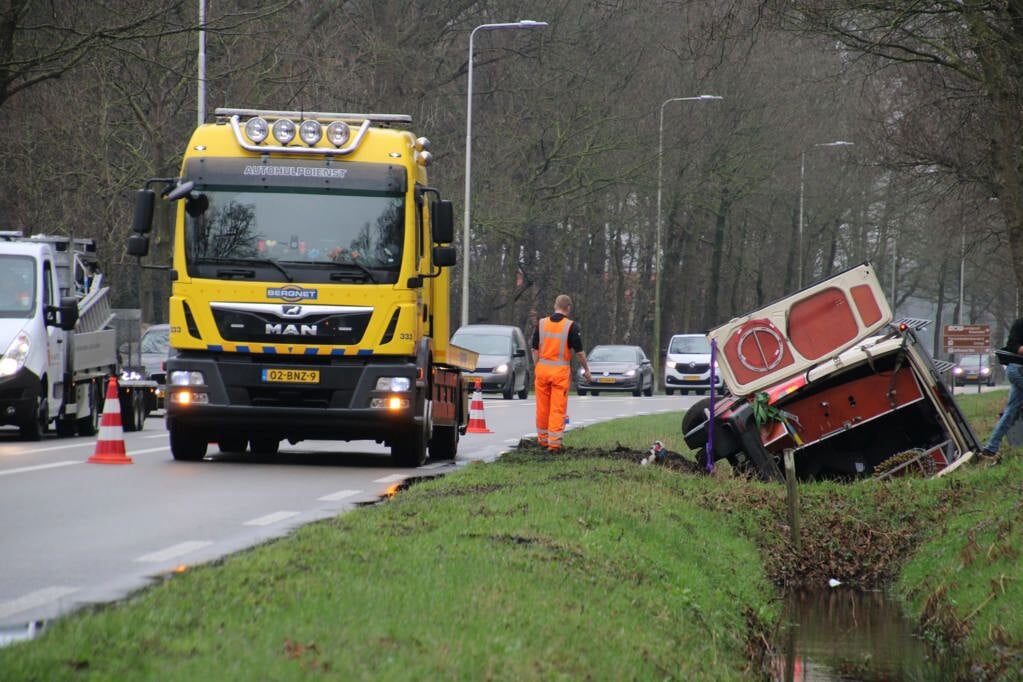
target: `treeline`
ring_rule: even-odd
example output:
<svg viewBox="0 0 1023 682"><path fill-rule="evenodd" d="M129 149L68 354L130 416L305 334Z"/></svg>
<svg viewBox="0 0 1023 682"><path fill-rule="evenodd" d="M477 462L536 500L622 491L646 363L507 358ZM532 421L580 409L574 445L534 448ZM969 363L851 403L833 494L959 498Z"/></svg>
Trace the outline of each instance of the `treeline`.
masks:
<svg viewBox="0 0 1023 682"><path fill-rule="evenodd" d="M207 121L216 106L412 114L416 133L430 138L435 156L431 182L463 209L469 34L476 26L525 18L549 22L543 29L478 31L474 40L470 319L531 326L561 292L572 294L589 343L639 343L650 353L676 331L701 331L793 290L799 285L864 261L874 262L897 310L918 299L940 309L933 328L957 319L961 271L965 271L962 320L1008 325L1018 306L1013 264L1023 260L1013 183L1012 151L1021 152L1018 114L1013 128L1003 109L1021 101L1010 72L994 95L985 67L1015 55L998 6L972 9L973 3L922 3L943 10L897 34L907 50L893 55L872 47L872 35L847 28L870 25L850 0L847 14L836 14L845 2L759 2L755 0L572 0L504 2L461 0L222 1L206 4ZM63 0L6 0L0 18L0 87L0 121L7 133L0 162L0 222L3 228L98 237L118 306L141 305L152 322L165 318L169 283L166 272L148 270L140 275L122 250L131 220L131 194L146 178L176 175L185 142L197 121L198 0L110 0L101 5ZM658 217L662 247L660 344L652 339ZM152 263L169 263L172 236L167 219L159 223ZM959 61L914 56L913 45L946 43ZM461 284L456 277L452 305L459 311ZM977 25L992 27L984 43Z"/></svg>

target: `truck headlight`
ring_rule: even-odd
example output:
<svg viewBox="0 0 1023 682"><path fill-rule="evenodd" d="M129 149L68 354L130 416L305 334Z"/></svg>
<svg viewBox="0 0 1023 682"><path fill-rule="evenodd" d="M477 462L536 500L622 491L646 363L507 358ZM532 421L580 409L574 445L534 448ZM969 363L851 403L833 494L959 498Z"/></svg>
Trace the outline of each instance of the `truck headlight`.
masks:
<svg viewBox="0 0 1023 682"><path fill-rule="evenodd" d="M379 377L376 384L376 391L405 392L409 391L411 387L411 380L407 377Z"/></svg>
<svg viewBox="0 0 1023 682"><path fill-rule="evenodd" d="M296 132L296 126L294 122L288 119L277 119L270 128L273 136L280 144L285 145L289 144L295 138Z"/></svg>
<svg viewBox="0 0 1023 682"><path fill-rule="evenodd" d="M8 347L0 361L0 376L9 376L14 374L23 368L29 352L31 345L30 337L23 331L17 334Z"/></svg>
<svg viewBox="0 0 1023 682"><path fill-rule="evenodd" d="M269 126L266 120L260 117L255 117L248 120L245 125L245 130L246 134L253 143L260 144L267 138L269 131Z"/></svg>
<svg viewBox="0 0 1023 682"><path fill-rule="evenodd" d="M197 371L192 371L176 370L169 373L168 380L169 384L175 386L188 386L205 385L204 373Z"/></svg>

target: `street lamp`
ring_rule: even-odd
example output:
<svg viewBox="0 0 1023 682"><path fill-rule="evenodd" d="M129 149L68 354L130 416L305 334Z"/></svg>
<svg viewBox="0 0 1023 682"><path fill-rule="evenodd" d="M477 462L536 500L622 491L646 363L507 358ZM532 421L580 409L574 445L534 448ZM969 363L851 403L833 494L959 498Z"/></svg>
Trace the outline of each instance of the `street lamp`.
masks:
<svg viewBox="0 0 1023 682"><path fill-rule="evenodd" d="M798 270L797 287L800 290L803 286L804 274L803 257L803 218L805 174L805 156L806 148L800 153L800 181L799 204L798 232L797 247L797 266ZM840 140L830 142L814 144L810 149L821 147L838 147L853 146L854 142Z"/></svg>
<svg viewBox="0 0 1023 682"><path fill-rule="evenodd" d="M473 68L473 46L474 38L477 32L483 30L543 28L549 26L547 22L528 20L521 20L517 22L483 24L476 27L471 31L469 41L467 98L465 164L464 213L463 242L461 323L464 327L468 322L469 274L470 248L470 210L471 188L471 147Z"/></svg>
<svg viewBox="0 0 1023 682"><path fill-rule="evenodd" d="M656 384L660 376L660 357L661 313L660 297L661 281L662 204L663 146L663 133L664 111L666 105L673 102L688 101L716 101L724 98L714 95L698 95L700 96L670 98L661 103L659 120L658 169L655 234L654 305L654 337L653 370Z"/></svg>

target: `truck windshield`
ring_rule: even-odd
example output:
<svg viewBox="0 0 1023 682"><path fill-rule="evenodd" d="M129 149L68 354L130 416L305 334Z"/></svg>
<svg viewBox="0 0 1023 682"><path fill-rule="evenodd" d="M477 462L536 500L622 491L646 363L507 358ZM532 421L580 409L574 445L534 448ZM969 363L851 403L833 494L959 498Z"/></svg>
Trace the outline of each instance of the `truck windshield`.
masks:
<svg viewBox="0 0 1023 682"><path fill-rule="evenodd" d="M36 295L35 259L28 256L5 255L0 257L0 318L29 318L34 315Z"/></svg>
<svg viewBox="0 0 1023 682"><path fill-rule="evenodd" d="M333 269L354 274L368 282L395 283L400 269L404 239L404 196L376 193L331 193L255 190L251 188L208 187L201 190L208 200L208 206L198 217L186 214L185 237L186 258L190 274L202 277L243 277L280 279L281 271L299 281L330 281ZM263 274L268 267L276 272Z"/></svg>

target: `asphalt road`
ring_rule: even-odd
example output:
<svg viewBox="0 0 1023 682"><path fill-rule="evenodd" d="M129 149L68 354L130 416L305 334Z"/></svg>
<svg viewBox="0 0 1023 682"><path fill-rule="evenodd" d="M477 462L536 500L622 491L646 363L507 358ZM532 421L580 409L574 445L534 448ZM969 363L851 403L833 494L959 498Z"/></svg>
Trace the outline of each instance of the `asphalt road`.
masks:
<svg viewBox="0 0 1023 682"><path fill-rule="evenodd" d="M489 397L484 400L484 417L491 434L466 434L454 462L429 463L418 469L392 468L386 448L370 442L306 441L292 446L284 442L277 457L220 455L213 444L205 462L174 462L161 416L150 416L143 431L123 435L131 465L96 464L85 461L96 451L96 438L57 439L51 435L38 443L20 443L15 430L0 429L0 643L24 637L43 622L87 604L114 601L165 576L283 535L298 526L379 500L390 487L409 477L441 475L473 461L491 461L526 437L535 436L533 399L508 401ZM573 394L569 402L570 429L622 416L683 410L698 399L693 396L638 397L609 395L580 397Z"/></svg>

